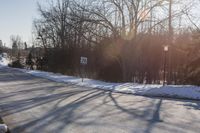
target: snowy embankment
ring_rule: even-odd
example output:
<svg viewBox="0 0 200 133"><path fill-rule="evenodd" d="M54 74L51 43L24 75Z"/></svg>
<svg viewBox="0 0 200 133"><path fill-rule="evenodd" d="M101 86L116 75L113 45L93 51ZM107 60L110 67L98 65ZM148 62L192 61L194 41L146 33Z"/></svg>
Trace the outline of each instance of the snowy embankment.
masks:
<svg viewBox="0 0 200 133"><path fill-rule="evenodd" d="M66 76L59 74L49 73L51 72L34 71L22 69L20 69L20 71L39 77L45 78L51 80L58 82L68 83L73 84L84 87L96 88L100 89L107 90L115 92L126 93L130 94L154 97L159 97L178 98L191 99L200 100L200 87L187 85L189 86L183 85L172 85L164 86L164 87L161 85L147 85L143 84L127 83L110 83L96 80L88 79L84 79L84 81L83 83L81 78L79 78L71 76Z"/></svg>
<svg viewBox="0 0 200 133"><path fill-rule="evenodd" d="M6 53L2 53L1 55L0 53L0 67L7 66L8 66L8 65L10 62Z"/></svg>
<svg viewBox="0 0 200 133"><path fill-rule="evenodd" d="M10 62L6 53L2 53L1 55L0 53L0 68L2 68L8 66L9 62ZM2 125L1 117L0 120L0 133L5 133L9 130L8 129L7 125L3 124Z"/></svg>
<svg viewBox="0 0 200 133"><path fill-rule="evenodd" d="M3 124L0 124L0 133L4 133L8 132L8 128L7 125Z"/></svg>
<svg viewBox="0 0 200 133"><path fill-rule="evenodd" d="M199 100L200 100L200 87L195 86L177 85L170 85L166 86L158 85L147 85L143 84L127 83L110 83L96 80L88 79L84 79L83 83L81 78L79 78L71 76L65 76L60 74L56 74L48 72L36 71L21 69L15 69L22 71L22 72L30 74L34 76L40 77L51 80L53 81L66 83L73 84L84 87L96 88L116 92L132 94L137 95L148 96L153 97L151 96L160 97L180 98L194 99ZM5 58L1 58L0 62L0 66L4 66L8 64L10 62Z"/></svg>

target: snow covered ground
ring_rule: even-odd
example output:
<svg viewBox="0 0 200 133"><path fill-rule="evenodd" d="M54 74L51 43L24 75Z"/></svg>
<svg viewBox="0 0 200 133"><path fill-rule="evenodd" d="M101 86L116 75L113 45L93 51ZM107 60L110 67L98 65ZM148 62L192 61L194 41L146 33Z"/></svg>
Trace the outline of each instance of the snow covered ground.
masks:
<svg viewBox="0 0 200 133"><path fill-rule="evenodd" d="M80 86L86 87L95 88L112 91L116 92L132 94L137 95L148 96L153 97L151 96L161 97L180 98L193 99L200 100L200 87L188 85L170 85L166 86L158 85L139 84L131 83L110 83L96 80L88 79L84 79L84 82L82 82L82 79L77 77L69 76L65 76L60 74L56 74L48 72L36 71L21 69L16 69L26 73L31 74L31 75L48 79L53 81L67 83L74 84ZM0 58L0 66L4 65L3 66L7 65L9 61L4 58Z"/></svg>
<svg viewBox="0 0 200 133"><path fill-rule="evenodd" d="M8 129L7 125L3 124L0 124L0 133L5 133L9 130Z"/></svg>
<svg viewBox="0 0 200 133"><path fill-rule="evenodd" d="M160 97L180 98L191 99L200 100L200 87L188 85L170 85L166 86L158 85L139 84L131 83L110 83L96 80L88 79L84 79L84 81L83 83L81 78L74 77L72 76L66 76L59 74L49 73L51 72L34 71L22 69L17 69L19 70L26 73L39 77L45 78L53 81L67 83L74 84L80 86L86 87L95 88L112 91L116 92L132 94L136 95Z"/></svg>
<svg viewBox="0 0 200 133"><path fill-rule="evenodd" d="M8 58L8 55L6 53L2 53L1 55L0 53L0 67L4 66L8 66L9 62L10 62Z"/></svg>

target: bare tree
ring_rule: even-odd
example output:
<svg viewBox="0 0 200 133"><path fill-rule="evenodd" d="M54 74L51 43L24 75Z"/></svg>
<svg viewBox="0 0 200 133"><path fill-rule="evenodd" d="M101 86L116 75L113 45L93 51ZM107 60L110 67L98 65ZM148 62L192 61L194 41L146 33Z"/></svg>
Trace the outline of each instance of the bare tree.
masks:
<svg viewBox="0 0 200 133"><path fill-rule="evenodd" d="M185 54L178 44L177 38L181 38L183 35L176 30L177 22L184 13L190 9L189 5L181 5L181 1L177 0L82 0L59 0L50 2L48 7L45 8L38 4L38 8L40 15L40 19L35 20L34 25L34 33L36 42L45 49L46 53L45 58L48 58L50 68L55 69L70 69L70 72L79 67L79 57L82 55L87 55L92 60L90 66L93 67L100 67L95 69L95 73L100 73L101 69L108 71L113 67L118 71L122 77L123 81L136 81L150 83L159 81L162 73L162 56L163 45L167 45L171 44L170 48L174 47L171 56L171 70L168 72L176 75L180 67L184 61L181 59L180 63L176 63L179 58ZM180 6L179 10L175 10L175 6ZM181 26L181 20L179 24ZM61 65L56 67L55 65Z"/></svg>

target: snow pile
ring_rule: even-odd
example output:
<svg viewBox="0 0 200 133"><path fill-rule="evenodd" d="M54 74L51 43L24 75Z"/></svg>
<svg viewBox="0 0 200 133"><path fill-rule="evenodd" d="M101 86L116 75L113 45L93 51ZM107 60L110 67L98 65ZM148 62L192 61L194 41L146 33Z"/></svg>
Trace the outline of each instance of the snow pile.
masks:
<svg viewBox="0 0 200 133"><path fill-rule="evenodd" d="M116 92L132 94L137 95L148 96L153 97L151 96L158 97L162 97L179 98L183 98L200 100L200 87L187 85L168 85L170 86L155 85L128 83L110 83L96 80L88 79L84 79L84 81L83 83L81 78L79 78L71 76L65 76L60 74L56 74L48 72L34 71L22 69L17 69L23 72L28 73L35 76L45 78L53 81L67 83L73 84L84 87L88 87L95 88L112 91Z"/></svg>
<svg viewBox="0 0 200 133"><path fill-rule="evenodd" d="M9 62L10 62L8 58L8 55L6 53L2 53L1 55L0 53L0 67L4 66L8 66Z"/></svg>
<svg viewBox="0 0 200 133"><path fill-rule="evenodd" d="M8 129L7 125L3 124L0 124L0 133L5 133L9 130Z"/></svg>

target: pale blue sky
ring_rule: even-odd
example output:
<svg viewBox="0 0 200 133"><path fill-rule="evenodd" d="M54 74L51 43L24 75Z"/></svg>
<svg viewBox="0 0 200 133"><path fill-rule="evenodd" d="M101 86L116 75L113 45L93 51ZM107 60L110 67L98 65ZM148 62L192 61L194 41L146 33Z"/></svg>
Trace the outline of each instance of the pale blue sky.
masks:
<svg viewBox="0 0 200 133"><path fill-rule="evenodd" d="M34 19L35 18L36 18L38 13L37 10L37 1L42 2L47 1L45 0L0 0L0 40L2 40L7 46L11 46L10 41L10 36L13 35L20 35L25 42L31 43L31 39L32 23Z"/></svg>
<svg viewBox="0 0 200 133"><path fill-rule="evenodd" d="M32 37L32 23L34 19L38 17L37 5L37 1L38 2L43 4L51 0L0 0L0 40L4 41L2 42L7 44L5 45L11 47L10 36L13 35L17 35L21 36L23 41L25 41L29 44L31 45ZM196 16L200 16L199 12L193 16L199 17ZM198 10L199 6L199 1L198 4L196 4ZM191 2L191 0L185 0L185 2L187 1ZM196 21L194 22L200 22L198 21L200 20ZM195 10L196 11L197 13L197 10Z"/></svg>

